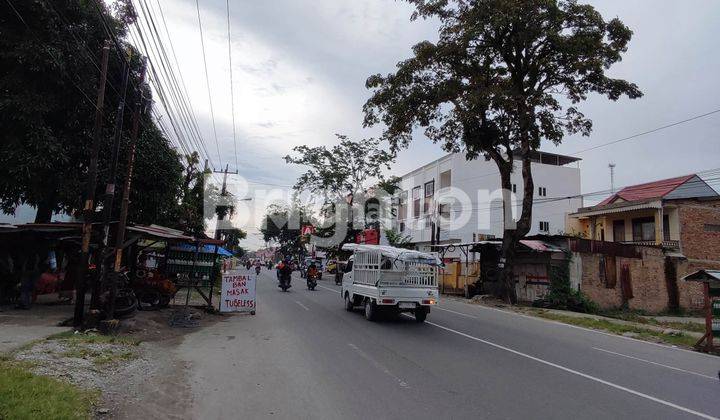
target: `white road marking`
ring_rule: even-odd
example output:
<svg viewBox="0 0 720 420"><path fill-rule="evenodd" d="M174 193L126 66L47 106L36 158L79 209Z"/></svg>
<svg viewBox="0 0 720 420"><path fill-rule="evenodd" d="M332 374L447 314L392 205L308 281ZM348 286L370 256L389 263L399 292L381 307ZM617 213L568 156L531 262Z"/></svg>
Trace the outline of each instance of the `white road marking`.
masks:
<svg viewBox="0 0 720 420"><path fill-rule="evenodd" d="M437 306L436 306L432 309L448 312L462 316L474 319L478 319L478 317L470 315L455 311L447 309Z"/></svg>
<svg viewBox="0 0 720 420"><path fill-rule="evenodd" d="M720 420L716 417L687 408L661 399L599 378L578 371L519 351L452 329L435 323L426 321L426 323L433 326L485 344L546 365L602 384L631 394L686 413L710 420Z"/></svg>
<svg viewBox="0 0 720 420"><path fill-rule="evenodd" d="M295 303L296 303L300 306L307 311L311 310L306 306L300 302L296 300Z"/></svg>
<svg viewBox="0 0 720 420"><path fill-rule="evenodd" d="M644 359L633 356L627 355L596 347L591 347L594 349L603 352L643 362L659 366L678 371L698 376L712 380L717 382L718 378L716 377L710 376L687 370Z"/></svg>
<svg viewBox="0 0 720 420"><path fill-rule="evenodd" d="M490 307L483 305L472 305L470 306L486 310L494 311L509 315L521 317L538 321L562 326L585 331L640 343L654 346L669 350L681 351L698 356L700 356L717 360L717 356L712 355L682 348L672 345L667 345L624 336L593 329L565 323L558 321L534 316L518 313L513 311ZM466 305L471 305L462 302L458 302L459 304Z"/></svg>
<svg viewBox="0 0 720 420"><path fill-rule="evenodd" d="M352 343L348 343L349 346L362 357L374 365L378 369L395 380L403 388L409 388L409 385L403 380L395 375L388 369L383 365L353 344Z"/></svg>

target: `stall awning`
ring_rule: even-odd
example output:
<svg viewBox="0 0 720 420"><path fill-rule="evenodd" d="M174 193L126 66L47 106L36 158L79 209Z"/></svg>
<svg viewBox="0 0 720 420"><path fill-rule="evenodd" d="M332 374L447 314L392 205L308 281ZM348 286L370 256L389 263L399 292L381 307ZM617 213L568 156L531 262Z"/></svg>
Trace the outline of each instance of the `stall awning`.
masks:
<svg viewBox="0 0 720 420"><path fill-rule="evenodd" d="M127 230L140 233L144 235L167 240L188 241L194 241L193 237L185 235L182 231L157 225L144 226L140 225L128 226Z"/></svg>
<svg viewBox="0 0 720 420"><path fill-rule="evenodd" d="M171 249L186 252L190 252L194 253L197 248L195 245L189 244L178 244L171 247L173 248ZM216 245L210 245L206 244L200 246L199 253L208 254L214 254ZM231 252L224 248L218 245L217 250L217 254L224 257L229 257L234 255Z"/></svg>

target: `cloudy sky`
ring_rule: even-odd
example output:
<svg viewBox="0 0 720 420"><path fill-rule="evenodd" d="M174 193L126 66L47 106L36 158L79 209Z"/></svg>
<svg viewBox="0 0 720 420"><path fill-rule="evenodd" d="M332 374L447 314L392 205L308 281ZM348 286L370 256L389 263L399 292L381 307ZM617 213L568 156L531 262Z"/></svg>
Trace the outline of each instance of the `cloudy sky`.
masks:
<svg viewBox="0 0 720 420"><path fill-rule="evenodd" d="M370 74L391 72L397 62L409 56L411 46L420 40L436 40L437 22L409 21L412 8L400 0L230 0L230 12L238 167L235 163L229 75L226 5L225 0L201 0L200 5L212 99L220 153L219 158L212 129L195 0L157 0L162 8L194 111L215 168L227 163L249 181L274 185L250 184L251 189L292 184L302 168L287 166L281 158L295 145L333 145L336 132L359 138L378 135L379 131L362 129L362 105L370 96L363 83ZM543 145L542 150L569 154L720 108L720 55L718 51L720 3L714 0L695 0L688 2L650 0L616 1L590 1L608 19L619 16L635 33L624 60L610 71L612 75L636 82L646 96L638 100L612 102L592 96L580 109L595 122L591 138L568 137L561 146ZM582 189L587 192L609 189L608 162L616 163L616 185L619 186L706 170L720 166L720 112L691 122L628 141L582 153ZM419 134L410 148L401 152L392 172L401 174L443 155L441 149ZM246 245L251 248L261 245L254 231ZM160 15L156 0L149 1L158 20Z"/></svg>

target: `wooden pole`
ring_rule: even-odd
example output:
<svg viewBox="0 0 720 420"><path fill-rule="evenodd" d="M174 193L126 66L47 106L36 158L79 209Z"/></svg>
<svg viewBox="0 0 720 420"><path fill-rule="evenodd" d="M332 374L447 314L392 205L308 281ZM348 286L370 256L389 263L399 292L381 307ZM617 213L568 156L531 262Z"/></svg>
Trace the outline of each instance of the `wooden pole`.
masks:
<svg viewBox="0 0 720 420"><path fill-rule="evenodd" d="M92 233L92 225L94 213L95 192L97 181L98 158L100 147L104 114L104 98L107 75L110 41L106 40L103 47L102 54L100 78L98 88L91 154L88 170L88 178L86 183L85 200L83 211L83 221L82 234L81 257L76 268L76 298L73 324L77 327L82 325L84 318L84 313L86 286L85 278L89 261L90 242Z"/></svg>
<svg viewBox="0 0 720 420"><path fill-rule="evenodd" d="M114 272L120 273L123 251L124 236L130 200L130 195L136 151L137 140L141 115L141 109L143 105L143 95L142 88L145 77L145 65L142 66L141 72L133 118L133 124L130 141L127 153L127 166L125 183L123 188L123 192L120 215L116 236Z"/></svg>

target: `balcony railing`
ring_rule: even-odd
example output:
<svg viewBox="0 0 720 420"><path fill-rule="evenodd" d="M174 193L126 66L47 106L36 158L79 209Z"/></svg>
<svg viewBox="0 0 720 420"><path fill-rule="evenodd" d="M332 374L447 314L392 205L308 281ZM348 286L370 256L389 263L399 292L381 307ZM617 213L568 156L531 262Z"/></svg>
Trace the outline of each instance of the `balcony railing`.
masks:
<svg viewBox="0 0 720 420"><path fill-rule="evenodd" d="M664 248L679 249L680 245L680 240L663 240L660 245ZM659 245L653 240L646 241L620 241L624 244L635 245L648 246L652 246Z"/></svg>

